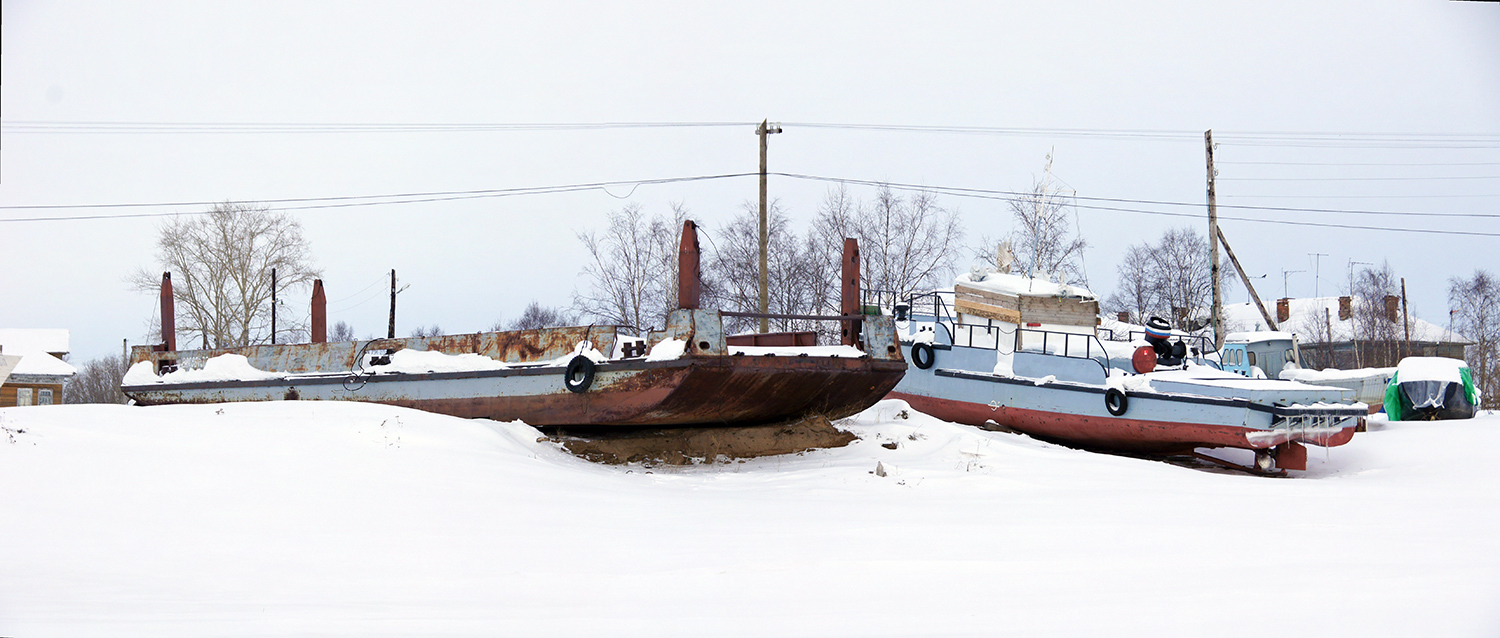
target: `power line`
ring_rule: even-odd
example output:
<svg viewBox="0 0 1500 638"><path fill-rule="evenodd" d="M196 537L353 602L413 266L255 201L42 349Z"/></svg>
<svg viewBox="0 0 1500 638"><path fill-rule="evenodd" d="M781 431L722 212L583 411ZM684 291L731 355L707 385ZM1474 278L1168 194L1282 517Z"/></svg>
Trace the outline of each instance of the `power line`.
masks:
<svg viewBox="0 0 1500 638"><path fill-rule="evenodd" d="M982 189L970 189L887 183L865 180L856 180L776 173L784 176L793 178L877 186L885 186L901 190L933 192L955 196L1010 201L1017 195L1026 195L1011 191L986 191ZM1228 216L1220 214L1219 219L1226 220L1318 227L1450 235L1500 237L1500 233L1384 227L1286 220L1278 220ZM1201 219L1202 215L1198 213L1186 213L1086 204L1073 204L1077 207L1087 209ZM1145 200L1128 200L1074 196L1078 199L1097 201L1145 202ZM1295 212L1310 212L1305 209L1281 209L1270 207L1238 206L1234 208L1284 210ZM1189 205L1184 203L1168 202L1150 202L1174 205ZM1481 215L1488 217L1500 217L1500 215ZM1321 211L1326 212L1353 212L1349 211ZM1198 207L1203 204L1191 204Z"/></svg>
<svg viewBox="0 0 1500 638"><path fill-rule="evenodd" d="M1218 181L1410 181L1500 179L1500 176L1404 176L1382 177L1218 177Z"/></svg>
<svg viewBox="0 0 1500 638"><path fill-rule="evenodd" d="M788 173L771 173L781 176L807 180L856 184L868 186L888 186L905 190L928 190L958 196L968 193L999 196L1003 199L1031 196L1030 192L989 189L934 186L916 184L906 184L873 180L863 180ZM1427 212L1359 210L1219 204L1218 208L1279 212L1296 212L1427 217L1476 218L1500 218L1500 213L1433 213ZM1200 202L1186 202L1073 195L1076 199L1099 202L1200 208L1205 205Z"/></svg>
<svg viewBox="0 0 1500 638"><path fill-rule="evenodd" d="M14 205L0 206L0 210L37 210L143 208L211 206L222 204L302 204L306 205L278 206L279 210L301 210L415 203L572 192L598 189L607 192L608 186L635 186L713 180L758 175L757 172L642 180L598 182L555 186L391 194L381 195L349 196L232 201L201 201L138 203L45 205ZM60 221L135 218L207 214L212 211L136 213L106 215L83 215L1 219L0 222Z"/></svg>
<svg viewBox="0 0 1500 638"><path fill-rule="evenodd" d="M290 198L229 203L289 203L306 205L282 206L280 210L301 210L342 207L419 203L464 199L559 193L598 189L613 185L665 184L753 176L759 173L730 174L626 181L597 182L559 186L381 195L308 198ZM912 184L777 172L768 174L801 180L883 187L909 191L924 191L954 196L1007 201L1032 195L1028 192ZM1199 219L1201 213L1164 211L1102 204L1130 204L1154 206L1201 207L1202 203L1196 203L1073 195L1074 199L1092 203L1074 203L1079 208ZM1225 204L1221 208L1255 211L1463 218L1498 218L1500 214L1476 213L1437 213L1300 208ZM1221 215L1225 220L1319 227L1455 235L1500 237L1500 233L1410 228L1399 228L1289 220L1267 219ZM131 218L207 214L211 211L186 212L136 213L120 215L87 215L4 219L0 222L60 221ZM174 202L164 203L2 206L3 209L77 209L213 205L221 202Z"/></svg>
<svg viewBox="0 0 1500 638"><path fill-rule="evenodd" d="M1341 167L1356 166L1385 167L1383 166L1398 167L1445 166L1500 166L1500 162L1298 162L1276 161L1216 161L1216 164L1225 165L1265 165L1288 166L1337 166Z"/></svg>
<svg viewBox="0 0 1500 638"><path fill-rule="evenodd" d="M199 122L193 123L105 121L9 121L0 126L7 133L127 133L131 134L154 133L385 133L440 132L527 131L556 131L622 129L692 128L733 127L754 125L746 122L608 122L586 123L335 123L331 122L283 123L251 122Z"/></svg>
<svg viewBox="0 0 1500 638"><path fill-rule="evenodd" d="M617 122L475 122L447 123L399 122L378 123L306 122L198 122L18 120L0 123L0 130L12 133L126 133L130 134L257 133L397 133L517 131L570 131L579 130L745 127L754 126L754 122L713 121ZM1500 133L1453 133L1322 131L1232 131L1219 135L1225 143L1248 146L1345 146L1356 147L1389 146L1408 148L1500 148ZM918 125L820 122L787 122L784 126L811 128L899 132L1183 141L1199 139L1201 132L1196 130Z"/></svg>
<svg viewBox="0 0 1500 638"><path fill-rule="evenodd" d="M1444 198L1500 198L1500 194L1433 194L1411 195L1394 195L1390 194L1378 195L1277 195L1255 194L1229 194L1223 196L1234 198L1277 199L1421 199Z"/></svg>
<svg viewBox="0 0 1500 638"><path fill-rule="evenodd" d="M784 126L791 127L902 132L1028 136L1084 137L1128 139L1181 140L1201 138L1202 133L1197 131L1175 130L1125 129L1054 128L1002 127L970 126L939 126L810 122L783 122Z"/></svg>

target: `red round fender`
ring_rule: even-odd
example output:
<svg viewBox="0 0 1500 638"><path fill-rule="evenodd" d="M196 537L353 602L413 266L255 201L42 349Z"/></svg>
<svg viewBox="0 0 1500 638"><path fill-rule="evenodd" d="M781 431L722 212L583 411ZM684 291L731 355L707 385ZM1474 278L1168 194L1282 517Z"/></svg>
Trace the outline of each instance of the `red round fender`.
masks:
<svg viewBox="0 0 1500 638"><path fill-rule="evenodd" d="M1153 371L1156 367L1157 357L1154 349L1149 346L1141 346L1135 350L1132 356L1132 365L1137 373L1145 374Z"/></svg>

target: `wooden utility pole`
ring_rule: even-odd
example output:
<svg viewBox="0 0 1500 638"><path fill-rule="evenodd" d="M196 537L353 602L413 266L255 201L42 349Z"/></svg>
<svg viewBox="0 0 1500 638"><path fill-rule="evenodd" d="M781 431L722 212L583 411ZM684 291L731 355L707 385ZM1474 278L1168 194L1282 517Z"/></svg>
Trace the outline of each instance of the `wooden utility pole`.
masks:
<svg viewBox="0 0 1500 638"><path fill-rule="evenodd" d="M272 345L276 345L277 323L277 293L277 278L276 269L272 267L271 272L271 336L270 341Z"/></svg>
<svg viewBox="0 0 1500 638"><path fill-rule="evenodd" d="M1216 206L1214 158L1213 159L1214 144L1212 138L1212 131L1205 131L1205 145L1207 168L1207 202L1209 223L1210 263L1212 282L1212 323L1214 331L1215 350L1223 347L1224 332L1221 314L1222 306L1219 252L1217 238L1221 237L1218 230Z"/></svg>
<svg viewBox="0 0 1500 638"><path fill-rule="evenodd" d="M759 297L758 313L768 314L768 210L767 187L767 135L781 132L780 124L771 124L764 119L756 130L759 140L760 159L759 170ZM759 321L759 333L768 333L768 318L762 316Z"/></svg>
<svg viewBox="0 0 1500 638"><path fill-rule="evenodd" d="M1404 342L1402 350L1402 356L1410 356L1410 339L1409 310L1407 304L1407 297L1404 276L1401 280L1401 289L1402 309L1404 329Z"/></svg>
<svg viewBox="0 0 1500 638"><path fill-rule="evenodd" d="M395 269L391 269L391 276L390 301L388 328L388 338L395 338L396 305L396 294L397 296L396 282L397 282Z"/></svg>
<svg viewBox="0 0 1500 638"><path fill-rule="evenodd" d="M1279 329L1271 314L1266 309L1255 290L1252 284L1232 250L1220 228L1215 228L1217 235L1217 240L1223 244L1225 250L1241 279L1245 284L1252 300L1261 314L1269 329L1274 331Z"/></svg>

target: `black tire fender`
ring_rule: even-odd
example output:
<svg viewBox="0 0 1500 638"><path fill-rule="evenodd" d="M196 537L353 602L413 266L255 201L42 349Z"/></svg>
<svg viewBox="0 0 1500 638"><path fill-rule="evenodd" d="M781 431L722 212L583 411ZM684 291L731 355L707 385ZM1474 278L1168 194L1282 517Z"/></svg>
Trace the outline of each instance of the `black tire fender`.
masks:
<svg viewBox="0 0 1500 638"><path fill-rule="evenodd" d="M1116 388L1109 388L1105 394L1105 405L1108 412L1114 416L1122 416L1128 410L1128 398L1124 392Z"/></svg>
<svg viewBox="0 0 1500 638"><path fill-rule="evenodd" d="M576 393L585 393L590 387L594 379L596 367L595 363L585 356L577 355L567 365L564 378L564 385L570 391Z"/></svg>
<svg viewBox="0 0 1500 638"><path fill-rule="evenodd" d="M931 343L919 342L914 344L911 349L911 354L912 362L917 368L925 370L931 368L935 362L935 350Z"/></svg>

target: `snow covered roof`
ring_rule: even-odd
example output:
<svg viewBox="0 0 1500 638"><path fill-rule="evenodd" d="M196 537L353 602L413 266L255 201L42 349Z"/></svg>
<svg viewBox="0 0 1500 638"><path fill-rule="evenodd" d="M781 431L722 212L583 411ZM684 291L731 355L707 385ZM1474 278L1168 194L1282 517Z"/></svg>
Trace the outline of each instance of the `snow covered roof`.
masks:
<svg viewBox="0 0 1500 638"><path fill-rule="evenodd" d="M1296 333L1302 342L1307 343L1312 334L1320 334L1326 329L1321 327L1326 318L1331 325L1331 340L1335 342L1350 341L1353 333L1354 313L1349 319L1339 320L1339 297L1319 297L1315 298L1294 298L1288 300L1289 309L1288 320L1278 323L1283 331ZM1249 302L1225 305L1224 312L1226 326L1232 331L1267 331L1268 327L1257 309ZM1470 343L1469 339L1455 332L1412 315L1410 319L1411 339L1415 341L1437 343ZM1267 310L1275 314L1276 308L1273 302L1267 305ZM1356 307L1363 303L1358 297L1350 301Z"/></svg>
<svg viewBox="0 0 1500 638"><path fill-rule="evenodd" d="M20 355L22 359L11 372L11 376L22 375L51 375L70 376L76 373L76 368L70 364L55 357L45 352L31 352Z"/></svg>
<svg viewBox="0 0 1500 638"><path fill-rule="evenodd" d="M1088 299L1096 299L1095 295L1087 289L1062 283L1054 283L1047 280L1004 273L991 272L987 273L966 273L958 275L956 282L988 291L1011 295L1054 297L1074 297Z"/></svg>
<svg viewBox="0 0 1500 638"><path fill-rule="evenodd" d="M65 354L69 352L69 331L65 329L0 329L0 354L24 354L32 352L61 353Z"/></svg>
<svg viewBox="0 0 1500 638"><path fill-rule="evenodd" d="M1256 342L1272 340L1291 340L1294 336L1293 332L1279 331L1253 331L1249 332L1232 332L1225 335L1225 342Z"/></svg>
<svg viewBox="0 0 1500 638"><path fill-rule="evenodd" d="M20 356L20 360L10 372L11 375L58 375L67 376L75 374L76 368L49 353L68 353L69 330L63 329L0 329L0 354L7 356Z"/></svg>

